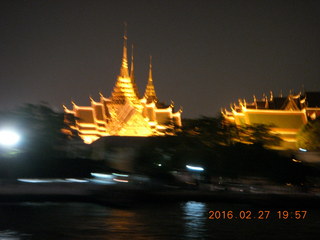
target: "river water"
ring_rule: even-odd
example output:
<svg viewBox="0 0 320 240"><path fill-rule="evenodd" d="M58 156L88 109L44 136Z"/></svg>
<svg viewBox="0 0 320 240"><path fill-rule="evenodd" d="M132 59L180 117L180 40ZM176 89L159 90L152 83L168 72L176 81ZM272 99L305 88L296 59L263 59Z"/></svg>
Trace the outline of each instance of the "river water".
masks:
<svg viewBox="0 0 320 240"><path fill-rule="evenodd" d="M0 240L77 240L138 239L142 240L165 239L282 239L320 239L320 212L318 208L304 209L288 209L264 208L242 204L222 203L210 203L189 201L177 203L159 204L144 204L130 208L118 208L85 203L33 203L29 202L17 203L1 203L0 208ZM278 210L292 212L300 210L307 211L304 219L295 219L292 214L286 219L279 219ZM209 219L209 211L229 211L233 212L233 220L221 215L220 219ZM257 219L259 211L271 211L267 219ZM252 219L240 219L239 211L250 212Z"/></svg>

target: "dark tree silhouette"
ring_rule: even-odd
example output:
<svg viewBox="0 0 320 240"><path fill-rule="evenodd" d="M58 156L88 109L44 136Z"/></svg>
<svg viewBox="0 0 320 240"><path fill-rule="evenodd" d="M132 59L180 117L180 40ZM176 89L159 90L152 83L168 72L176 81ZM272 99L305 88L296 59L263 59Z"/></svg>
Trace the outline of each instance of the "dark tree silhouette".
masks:
<svg viewBox="0 0 320 240"><path fill-rule="evenodd" d="M317 120L310 121L305 125L302 127L297 136L297 145L298 147L306 149L310 151L320 151L320 119L315 119Z"/></svg>

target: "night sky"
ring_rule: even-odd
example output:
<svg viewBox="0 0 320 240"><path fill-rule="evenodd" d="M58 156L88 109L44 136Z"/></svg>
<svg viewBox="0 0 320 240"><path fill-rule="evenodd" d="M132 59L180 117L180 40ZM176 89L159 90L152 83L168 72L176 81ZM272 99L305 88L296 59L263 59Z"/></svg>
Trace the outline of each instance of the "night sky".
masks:
<svg viewBox="0 0 320 240"><path fill-rule="evenodd" d="M1 0L0 8L0 110L6 110L25 103L47 102L56 110L62 111L62 103L71 108L71 99L79 105L89 105L89 96L99 100L99 91L109 98L120 69L122 52L124 21L128 23L128 45L134 44L136 79L141 94L147 84L149 55L153 56L153 78L159 100L170 103L171 98L175 103L176 107L183 106L183 117L194 118L202 115L211 116L217 115L222 107L227 107L239 98L246 98L251 101L253 93L260 98L263 93L269 94L270 89L277 95L282 91L285 95L292 89L297 92L303 89L311 91L320 91L320 1L286 1L258 0L254 1L174 0L145 0L125 1L89 0L83 1L55 0Z"/></svg>

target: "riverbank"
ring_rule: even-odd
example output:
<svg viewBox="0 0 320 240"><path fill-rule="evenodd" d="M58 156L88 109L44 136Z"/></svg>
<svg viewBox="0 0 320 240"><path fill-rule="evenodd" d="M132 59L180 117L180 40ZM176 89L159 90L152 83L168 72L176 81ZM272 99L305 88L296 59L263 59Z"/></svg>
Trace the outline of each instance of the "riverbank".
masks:
<svg viewBox="0 0 320 240"><path fill-rule="evenodd" d="M31 180L25 181L0 182L0 202L23 202L27 201L36 202L90 202L105 205L114 205L127 207L136 206L143 204L154 203L163 204L161 203L192 201L241 203L268 207L266 206L289 207L317 207L320 202L320 194L315 190L307 192L299 191L297 189L279 186L275 186L273 191L264 189L259 191L255 188L245 191L234 188L215 190L200 187L198 188L188 189L184 187L157 185L153 185L139 182L118 182L110 181L98 182L94 179L78 180L70 180L40 181Z"/></svg>

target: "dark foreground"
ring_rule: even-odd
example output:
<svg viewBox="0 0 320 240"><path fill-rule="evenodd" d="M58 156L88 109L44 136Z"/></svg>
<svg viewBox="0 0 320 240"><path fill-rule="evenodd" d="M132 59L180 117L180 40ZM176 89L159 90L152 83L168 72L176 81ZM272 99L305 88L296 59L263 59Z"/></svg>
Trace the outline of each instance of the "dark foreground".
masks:
<svg viewBox="0 0 320 240"><path fill-rule="evenodd" d="M150 179L122 177L111 175L110 179L93 178L91 179L20 179L8 181L0 181L0 202L4 203L21 202L75 202L92 203L109 206L126 207L138 207L145 204L152 203L162 204L167 203L192 201L205 202L223 202L233 204L248 204L260 207L275 207L288 208L305 207L318 208L320 201L320 189L302 189L290 186L282 186L272 185L256 186L241 184L237 184L225 185L223 188L219 185L182 186L169 186L156 183Z"/></svg>
<svg viewBox="0 0 320 240"><path fill-rule="evenodd" d="M113 176L111 180L92 179L81 182L77 179L41 181L36 180L1 182L0 195L0 240L85 240L126 239L261 239L319 239L320 229L319 191L315 189L311 191L302 191L289 187L272 186L260 188L249 186L233 186L223 189L201 186L190 188L172 187L155 184L149 181L143 181L139 178L132 181L123 176Z"/></svg>
<svg viewBox="0 0 320 240"><path fill-rule="evenodd" d="M118 208L86 203L57 203L50 202L36 203L32 202L6 203L0 204L0 240L95 240L118 239L139 239L143 240L158 239L319 239L320 214L318 209L298 207L294 208L263 208L248 204L212 202L211 203L192 201L185 202L157 203L148 202L131 208ZM279 219L278 211L294 211L301 210L308 211L304 219ZM234 219L209 219L211 211L232 211ZM239 212L250 212L252 217L257 216L258 211L271 211L267 219L240 218Z"/></svg>

